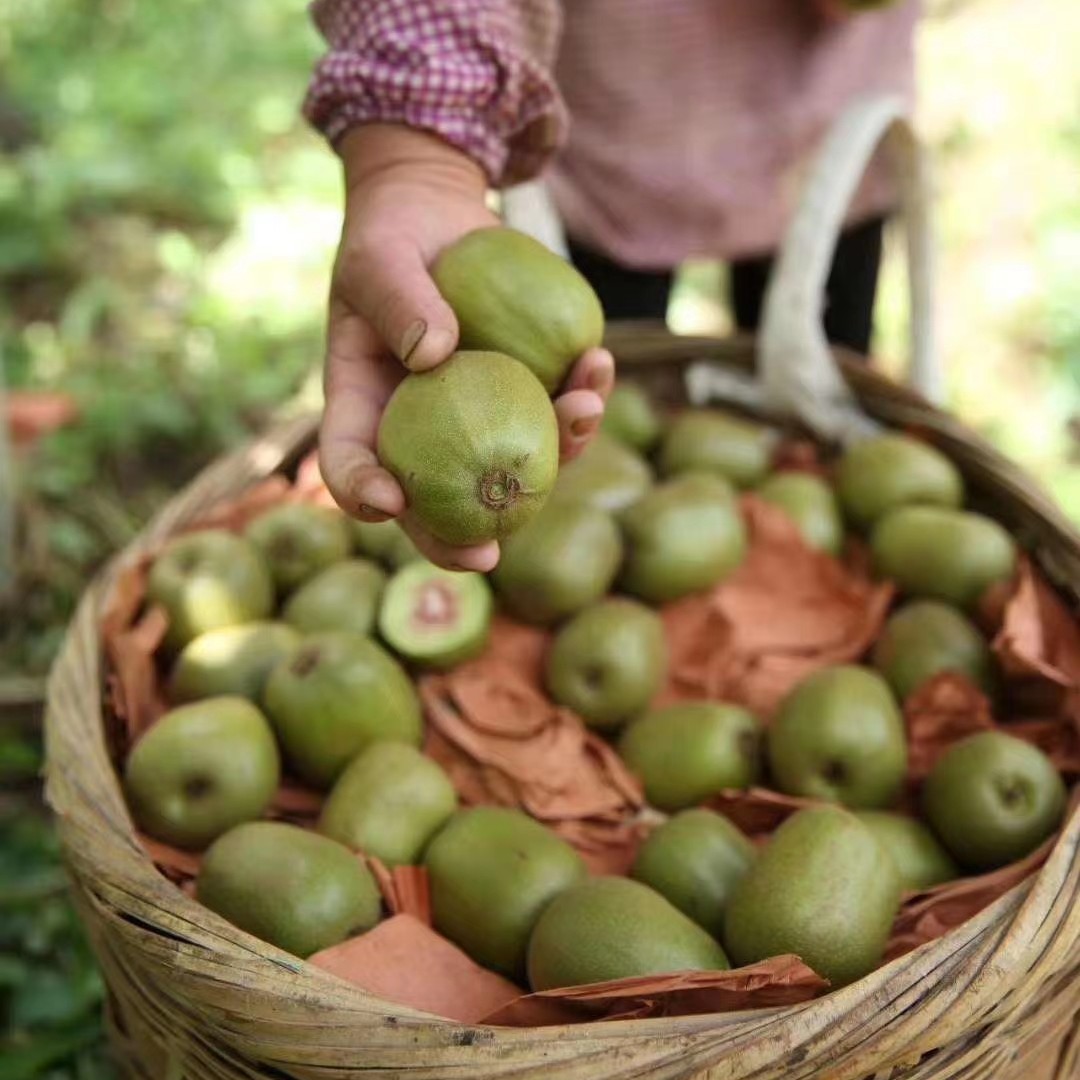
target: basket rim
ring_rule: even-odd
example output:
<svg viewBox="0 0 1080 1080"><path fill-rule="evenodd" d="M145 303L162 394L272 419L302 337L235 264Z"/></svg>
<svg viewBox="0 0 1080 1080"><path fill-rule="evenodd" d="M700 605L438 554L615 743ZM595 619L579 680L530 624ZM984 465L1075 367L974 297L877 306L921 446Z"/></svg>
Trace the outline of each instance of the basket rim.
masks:
<svg viewBox="0 0 1080 1080"><path fill-rule="evenodd" d="M526 1028L466 1025L490 1036L491 1045L520 1049L529 1063L528 1045L563 1039L609 1052L633 1040L651 1045L640 1061L655 1060L675 1049L707 1070L732 1043L757 1049L762 1064L775 1059L774 1043L793 1047L793 1063L812 1064L823 1047L842 1047L840 1079L882 1064L882 1053L916 1055L958 1037L1003 1004L1030 970L1043 982L1053 974L1040 947L1049 926L1056 926L1055 949L1075 954L1080 936L1080 905L1068 905L1062 916L1056 902L1068 887L1079 893L1080 811L1074 811L1044 866L965 923L842 989L801 1004L725 1013ZM49 681L46 721L46 795L59 820L61 841L77 887L101 907L124 898L136 909L141 896L161 902L185 924L204 930L217 946L192 940L191 945L255 965L268 977L289 969L311 983L312 991L334 987L334 1010L379 1021L373 1009L398 1017L404 1033L419 1025L433 1030L437 1045L452 1046L463 1024L383 1001L345 981L314 968L224 922L163 878L136 842L114 767L97 776L91 767L108 761L104 738L103 669L98 622L116 574L191 515L184 508L237 491L295 461L313 440L317 419L303 415L212 464L98 575L83 597ZM1022 472L952 418L837 349L842 369L863 405L885 422L917 423L946 440L960 438L989 457L991 478L1000 476L1027 494L1028 509L1071 558L1046 570L1059 582L1064 564L1073 594L1080 589L1080 536ZM679 338L649 323L613 325L608 339L622 362L634 370L662 362L683 365L700 358L752 368L753 339L708 336ZM914 1021L915 1005L942 992L953 1004L935 1015L930 1035ZM75 718L96 745L80 747L72 732ZM966 974L964 1008L957 1005L960 974ZM899 1023L879 1019L892 1007ZM132 909L127 915L156 929Z"/></svg>

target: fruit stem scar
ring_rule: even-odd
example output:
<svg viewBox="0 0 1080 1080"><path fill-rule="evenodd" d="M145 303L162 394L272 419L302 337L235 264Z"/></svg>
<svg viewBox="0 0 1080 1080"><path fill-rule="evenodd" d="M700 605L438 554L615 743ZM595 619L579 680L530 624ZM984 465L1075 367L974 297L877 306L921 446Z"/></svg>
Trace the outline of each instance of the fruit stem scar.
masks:
<svg viewBox="0 0 1080 1080"><path fill-rule="evenodd" d="M194 799L198 799L210 793L213 787L211 780L203 776L194 776L187 780L183 786L184 794L189 798Z"/></svg>
<svg viewBox="0 0 1080 1080"><path fill-rule="evenodd" d="M297 653L290 666L291 673L298 677L304 677L316 668L320 660L320 653L318 647L311 646Z"/></svg>
<svg viewBox="0 0 1080 1080"><path fill-rule="evenodd" d="M1023 782L1017 778L1003 777L998 780L997 785L998 790L1005 805L1011 808L1025 801L1025 788Z"/></svg>
<svg viewBox="0 0 1080 1080"><path fill-rule="evenodd" d="M518 477L503 469L495 469L480 477L478 483L479 497L485 507L495 510L503 510L513 505L521 495L521 483Z"/></svg>
<svg viewBox="0 0 1080 1080"><path fill-rule="evenodd" d="M830 784L841 784L847 780L847 771L845 765L841 762L833 760L826 763L823 769L823 776Z"/></svg>

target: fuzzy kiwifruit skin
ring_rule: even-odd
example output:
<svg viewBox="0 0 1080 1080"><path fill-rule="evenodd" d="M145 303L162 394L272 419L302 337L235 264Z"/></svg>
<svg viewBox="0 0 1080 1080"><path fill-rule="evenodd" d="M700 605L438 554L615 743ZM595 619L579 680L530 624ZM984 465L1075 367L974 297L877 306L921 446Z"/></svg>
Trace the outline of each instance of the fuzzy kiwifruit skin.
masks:
<svg viewBox="0 0 1080 1080"><path fill-rule="evenodd" d="M363 635L369 634L374 626L387 575L372 561L364 559L346 559L328 567L303 584L285 603L282 614L286 622L303 633L316 633L326 630L347 630Z"/></svg>
<svg viewBox="0 0 1080 1080"><path fill-rule="evenodd" d="M378 456L403 487L410 515L431 535L454 546L474 545L511 535L542 508L556 480L559 453L557 421L551 401L537 379L525 366L503 354L491 352L459 352L433 370L406 375L386 406L378 431Z"/></svg>
<svg viewBox="0 0 1080 1080"><path fill-rule="evenodd" d="M988 589L1013 577L1018 556L1014 540L998 522L981 514L935 506L903 506L888 514L878 522L871 535L870 544L875 570L882 577L892 579L903 593L909 596L936 599L970 610L975 608Z"/></svg>
<svg viewBox="0 0 1080 1080"><path fill-rule="evenodd" d="M722 477L705 473L685 473L652 489L619 516L627 548L620 580L625 591L652 604L666 603L716 584L737 568L746 554L747 542L745 527L733 489Z"/></svg>
<svg viewBox="0 0 1080 1080"><path fill-rule="evenodd" d="M902 506L923 505L957 508L962 504L964 496L963 479L953 463L934 447L920 440L894 431L855 443L845 453L838 464L836 474L836 491L845 516L857 528L868 529L890 512Z"/></svg>
<svg viewBox="0 0 1080 1080"><path fill-rule="evenodd" d="M872 662L889 683L899 701L903 702L931 678L941 673L949 672L963 674L988 695L994 695L997 683L996 663L989 644L976 625L953 606L934 600L914 600L899 609L889 618L873 649Z"/></svg>
<svg viewBox="0 0 1080 1080"><path fill-rule="evenodd" d="M277 735L286 761L302 780L313 786L327 790L352 759L376 741L397 741L419 746L424 733L420 702L413 681L393 656L371 639L346 631L326 631L307 636L293 654L280 662L267 679L263 694L264 707Z"/></svg>
<svg viewBox="0 0 1080 1080"><path fill-rule="evenodd" d="M900 876L902 885L906 890L920 891L959 877L959 869L941 844L927 826L915 818L900 813L879 811L858 811L856 816L873 834L892 859Z"/></svg>
<svg viewBox="0 0 1080 1080"><path fill-rule="evenodd" d="M968 872L987 872L1025 857L1057 829L1065 812L1068 796L1066 786L1050 759L1038 747L1000 731L983 731L956 742L938 759L923 784L922 801L925 818L953 858Z"/></svg>
<svg viewBox="0 0 1080 1080"><path fill-rule="evenodd" d="M642 387L630 382L619 382L614 387L606 404L601 429L634 451L645 454L651 451L663 433L664 420L647 393Z"/></svg>
<svg viewBox="0 0 1080 1080"><path fill-rule="evenodd" d="M336 782L323 806L317 827L321 833L390 866L416 863L427 842L456 810L457 796L451 780L437 763L412 746L395 742L376 742L351 761Z"/></svg>
<svg viewBox="0 0 1080 1080"><path fill-rule="evenodd" d="M550 625L575 614L607 593L617 573L623 553L621 534L613 517L594 507L566 500L552 499L542 512L503 545L501 557L492 578L504 606L516 617L531 623Z"/></svg>
<svg viewBox="0 0 1080 1080"><path fill-rule="evenodd" d="M284 622L261 620L212 630L192 640L179 655L170 675L169 698L174 704L223 695L240 695L258 704L265 683L272 669L300 644L300 634Z"/></svg>
<svg viewBox="0 0 1080 1080"><path fill-rule="evenodd" d="M588 875L583 858L566 841L521 810L491 806L479 806L460 811L430 840L423 857L429 875L432 912L435 928L483 966L519 980L524 974L529 937L540 915L555 897Z"/></svg>
<svg viewBox="0 0 1080 1080"><path fill-rule="evenodd" d="M438 289L454 311L459 324L461 348L504 352L529 368L550 394L558 387L574 363L589 349L601 345L604 329L604 314L594 290L575 267L526 234L502 226L472 231L442 252L431 271Z"/></svg>
<svg viewBox="0 0 1080 1080"><path fill-rule="evenodd" d="M836 807L824 806L799 810L779 828L734 889L725 907L723 940L734 965L740 966L792 952L838 988L870 973L881 961L901 898L901 882L892 859L871 832L855 815Z"/></svg>
<svg viewBox="0 0 1080 1080"><path fill-rule="evenodd" d="M345 516L338 510L307 503L283 503L264 511L251 521L245 529L245 535L262 550L280 596L288 594L321 571L347 557L351 548L351 538Z"/></svg>
<svg viewBox="0 0 1080 1080"><path fill-rule="evenodd" d="M147 602L163 607L168 617L168 627L165 644L169 650L176 651L201 634L224 627L270 618L274 604L274 588L269 569L260 549L249 539L221 529L206 529L174 537L158 556L150 570L147 583Z"/></svg>
<svg viewBox="0 0 1080 1080"><path fill-rule="evenodd" d="M693 408L685 410L672 421L659 448L657 459L660 473L667 477L688 473L704 472L721 476L737 487L748 488L759 484L767 475L778 440L778 433L773 429L720 409Z"/></svg>
<svg viewBox="0 0 1080 1080"><path fill-rule="evenodd" d="M241 824L219 838L207 851L195 886L198 900L234 925L294 955L306 957L374 927L380 919L379 890L368 867L344 845L309 830L282 822L257 821Z"/></svg>
<svg viewBox="0 0 1080 1080"><path fill-rule="evenodd" d="M527 960L530 986L536 991L630 977L697 970L704 971L726 970L732 965L719 943L654 889L627 877L601 876L574 884L553 899L539 918L530 937Z"/></svg>
<svg viewBox="0 0 1080 1080"><path fill-rule="evenodd" d="M598 509L616 514L624 510L646 494L654 480L652 470L644 458L602 429L578 456L561 467L558 480L552 493L553 500L583 503Z"/></svg>

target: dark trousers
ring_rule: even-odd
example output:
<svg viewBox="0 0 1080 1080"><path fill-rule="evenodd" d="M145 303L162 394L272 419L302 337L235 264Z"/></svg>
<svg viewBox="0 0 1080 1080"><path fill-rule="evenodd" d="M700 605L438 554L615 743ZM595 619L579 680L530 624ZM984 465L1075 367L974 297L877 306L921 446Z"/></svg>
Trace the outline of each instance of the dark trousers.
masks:
<svg viewBox="0 0 1080 1080"><path fill-rule="evenodd" d="M828 282L824 326L829 341L865 354L869 351L873 310L882 250L883 219L876 219L845 230L838 242ZM665 319L675 271L638 271L625 268L595 252L571 241L570 252L573 262L596 290L608 319ZM733 261L730 270L730 299L737 327L747 332L758 328L766 285L773 264L771 255Z"/></svg>

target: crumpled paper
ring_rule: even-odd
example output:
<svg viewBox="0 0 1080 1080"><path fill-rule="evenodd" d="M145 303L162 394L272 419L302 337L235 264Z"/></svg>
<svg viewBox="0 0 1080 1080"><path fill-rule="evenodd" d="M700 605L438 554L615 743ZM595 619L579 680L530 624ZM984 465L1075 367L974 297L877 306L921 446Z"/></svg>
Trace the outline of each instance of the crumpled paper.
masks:
<svg viewBox="0 0 1080 1080"><path fill-rule="evenodd" d="M908 771L910 781L921 781L930 771L940 755L953 743L978 732L994 730L996 726L988 699L969 679L957 673L943 672L929 679L906 699L903 710L908 739Z"/></svg>
<svg viewBox="0 0 1080 1080"><path fill-rule="evenodd" d="M106 694L113 716L121 722L116 733L119 752L123 754L167 708L164 692L156 667L155 656L163 641L168 627L168 619L163 609L153 606L143 611L147 582L148 561L144 560L121 571L114 585L109 606L100 623L102 644L108 663L106 678Z"/></svg>
<svg viewBox="0 0 1080 1080"><path fill-rule="evenodd" d="M377 883L387 908L392 915L405 914L428 926L432 925L432 914L429 877L426 867L407 865L388 867L379 859L369 856L358 856L365 860Z"/></svg>
<svg viewBox="0 0 1080 1080"><path fill-rule="evenodd" d="M993 649L1009 682L1010 694L1033 710L1046 715L1066 715L1075 726L1080 726L1080 620L1027 557L1020 559L1013 593L1005 606L1001 627L993 643Z"/></svg>
<svg viewBox="0 0 1080 1080"><path fill-rule="evenodd" d="M519 998L485 1017L485 1023L509 1026L530 1026L579 1022L600 1019L632 1019L729 1011L794 1004L811 999L830 985L794 955L783 955L730 971L691 971L663 975L634 977L534 993Z"/></svg>
<svg viewBox="0 0 1080 1080"><path fill-rule="evenodd" d="M311 964L338 976L386 1000L468 1024L476 1023L521 995L521 989L494 972L479 966L455 945L409 914L396 914L366 933L324 950L308 958Z"/></svg>
<svg viewBox="0 0 1080 1080"><path fill-rule="evenodd" d="M641 836L634 819L644 804L641 786L608 743L587 729L579 717L553 704L518 669L495 655L486 655L445 675L422 678L419 691L429 725L425 751L448 772L464 805L490 804L520 808L553 827L578 849L596 872L611 872L628 867Z"/></svg>
<svg viewBox="0 0 1080 1080"><path fill-rule="evenodd" d="M741 499L750 545L742 566L714 589L667 606L663 614L671 655L669 684L662 702L695 699L725 700L745 706L767 721L785 696L806 677L823 667L860 660L880 632L895 590L890 584L872 581L862 570L809 548L785 512L751 494Z"/></svg>

